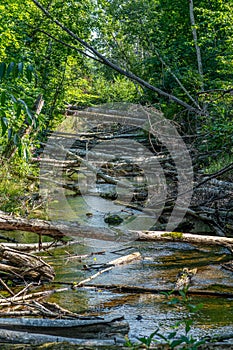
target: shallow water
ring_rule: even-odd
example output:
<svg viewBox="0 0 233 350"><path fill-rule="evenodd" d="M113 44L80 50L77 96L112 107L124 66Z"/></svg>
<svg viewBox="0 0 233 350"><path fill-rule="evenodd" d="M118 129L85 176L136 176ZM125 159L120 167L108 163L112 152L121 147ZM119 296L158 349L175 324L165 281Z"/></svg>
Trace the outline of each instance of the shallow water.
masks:
<svg viewBox="0 0 233 350"><path fill-rule="evenodd" d="M121 293L97 288L83 289L54 295L49 299L69 309L83 314L102 315L106 314L117 315L124 315L130 326L130 337L135 340L137 336L148 335L158 327L163 332L169 332L176 322L189 318L193 318L195 322L192 332L197 337L215 333L227 332L231 331L233 320L233 299L229 298L203 297L192 297L190 303L195 304L203 303L203 308L193 316L184 308L168 305L165 296L159 294L143 293ZM200 248L189 244L179 243L159 243L131 242L129 246L134 248L121 252L125 255L134 251L140 251L143 259L127 265L115 268L109 272L99 276L92 282L98 284L120 284L158 288L172 289L178 272L185 266L198 268L198 272L193 280L193 288L232 292L233 280L233 274L219 267L219 261L226 261L231 258L226 251L220 247L214 248ZM106 255L94 255L82 262L76 261L67 261L67 255L64 248L57 250L55 259L48 258L53 263L57 273L55 281L79 281L95 273L97 270L87 271L82 269L83 263L105 263L120 256L110 252L122 248L122 243L109 243L93 240L84 240L79 246L68 247L69 254L84 254L96 251L106 250Z"/></svg>
<svg viewBox="0 0 233 350"><path fill-rule="evenodd" d="M55 282L63 283L62 285L54 284L56 288L66 286L65 282L78 282L97 272L97 270L88 271L83 269L83 264L105 263L124 255L137 251L141 253L142 259L123 266L117 267L110 271L101 275L91 282L98 284L121 284L173 290L177 274L184 267L197 268L197 273L194 277L192 288L231 292L233 288L233 273L222 268L220 264L233 258L226 249L220 247L195 245L181 242L109 242L80 238L79 244L57 248L44 258L54 266L56 273ZM184 307L168 305L166 297L160 294L142 293L122 293L96 288L82 288L77 290L70 290L64 293L57 293L50 297L49 301L57 303L63 307L75 312L85 314L102 315L106 314L117 315L124 315L130 326L130 338L134 340L139 336L149 335L158 327L161 333L171 332L171 327L179 321L189 318L194 318L194 326L191 330L195 337L199 337L207 334L224 333L232 331L233 317L233 298L207 297L193 297L189 303L196 304L203 303L203 308L193 316ZM54 202L50 208L53 212L53 219L60 218L72 221L76 220L82 224L100 227L109 227L104 221L105 212L118 212L125 216L126 220L131 219L130 228L139 229L146 225L152 217L140 217L140 228L137 220L133 219L139 213L135 210L126 208L99 197L86 198L78 197L69 197L65 203ZM38 241L38 237L33 233L13 232L6 235L14 237L20 242L33 242ZM85 260L75 259L68 259L71 254L81 255L104 251L103 255L95 254ZM112 251L124 248L126 249L117 254ZM124 227L125 223L116 228ZM87 212L92 214L87 216ZM71 207L68 211L67 206Z"/></svg>

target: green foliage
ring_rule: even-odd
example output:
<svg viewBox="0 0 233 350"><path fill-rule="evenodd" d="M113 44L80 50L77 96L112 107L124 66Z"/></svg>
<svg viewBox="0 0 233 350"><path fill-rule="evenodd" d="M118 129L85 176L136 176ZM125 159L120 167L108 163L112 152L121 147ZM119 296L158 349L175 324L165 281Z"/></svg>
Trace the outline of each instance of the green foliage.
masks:
<svg viewBox="0 0 233 350"><path fill-rule="evenodd" d="M32 83L33 77L33 68L31 64L26 65L22 62L17 62L12 61L8 64L1 62L0 65L0 71L1 75L0 84L0 126L1 140L0 144L3 155L5 150L12 143L18 150L18 154L23 158L28 159L30 154L30 139L28 134L23 138L21 134L23 127L30 126L35 129L38 125L38 121L36 117L30 110L27 103L28 101L30 104L30 99L27 92L28 87L34 83Z"/></svg>
<svg viewBox="0 0 233 350"><path fill-rule="evenodd" d="M30 182L27 178L27 174L32 174L33 169L24 161L20 157L15 157L14 161L10 165L6 164L1 167L0 174L1 178L0 187L0 210L11 213L12 212L19 215L26 215L30 208L30 205L27 200L28 197L35 188L35 185Z"/></svg>
<svg viewBox="0 0 233 350"><path fill-rule="evenodd" d="M134 1L128 1L123 4L118 0L109 1L103 0L96 5L95 19L95 36L93 43L101 52L106 53L111 59L155 86L190 103L190 99L175 79L174 75L182 83L192 96L209 115L204 118L198 115L188 115L177 105L161 98L150 91L143 90L140 102L152 104L162 110L166 116L180 122L184 131L189 133L198 134L197 146L200 151L217 149L225 152L233 147L232 132L232 93L224 93L232 87L233 55L232 34L233 26L232 3L216 0L210 3L205 0L194 3L194 13L198 38L198 42L201 52L204 75L204 87L207 93L201 94L202 77L198 74L196 53L190 21L189 3L182 0L174 2L168 0L164 1L156 0L137 1L137 7ZM112 73L104 67L102 69L107 79L112 79Z"/></svg>

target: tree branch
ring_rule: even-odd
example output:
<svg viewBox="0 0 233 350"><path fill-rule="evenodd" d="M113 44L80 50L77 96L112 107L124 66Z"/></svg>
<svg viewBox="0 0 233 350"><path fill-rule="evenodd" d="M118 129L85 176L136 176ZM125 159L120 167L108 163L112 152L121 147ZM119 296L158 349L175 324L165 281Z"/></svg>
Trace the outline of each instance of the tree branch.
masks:
<svg viewBox="0 0 233 350"><path fill-rule="evenodd" d="M195 46L197 58L198 70L202 82L201 85L201 90L204 91L203 76L203 71L201 53L200 48L198 44L197 33L195 24L194 11L193 4L193 0L189 0L190 19L192 27L192 32Z"/></svg>
<svg viewBox="0 0 233 350"><path fill-rule="evenodd" d="M207 114L201 108L197 108L181 100L175 96L167 93L164 91L150 84L134 74L130 72L123 69L109 60L99 52L92 46L82 39L77 36L77 35L64 25L52 16L49 11L46 10L41 4L41 3L36 0L32 0L37 7L54 23L64 31L71 37L77 41L91 53L91 59L93 54L95 56L101 61L101 63L109 67L119 73L138 83L142 86L147 88L152 91L156 92L159 95L165 97L170 100L178 104L186 109L195 113L202 114Z"/></svg>

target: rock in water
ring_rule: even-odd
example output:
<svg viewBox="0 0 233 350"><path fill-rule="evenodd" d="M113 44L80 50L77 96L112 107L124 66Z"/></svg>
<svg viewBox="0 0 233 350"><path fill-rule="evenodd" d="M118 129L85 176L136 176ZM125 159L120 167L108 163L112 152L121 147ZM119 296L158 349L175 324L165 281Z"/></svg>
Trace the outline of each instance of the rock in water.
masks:
<svg viewBox="0 0 233 350"><path fill-rule="evenodd" d="M115 214L107 214L104 219L104 221L110 225L115 225L115 226L119 225L124 221L123 218L122 219L119 215Z"/></svg>

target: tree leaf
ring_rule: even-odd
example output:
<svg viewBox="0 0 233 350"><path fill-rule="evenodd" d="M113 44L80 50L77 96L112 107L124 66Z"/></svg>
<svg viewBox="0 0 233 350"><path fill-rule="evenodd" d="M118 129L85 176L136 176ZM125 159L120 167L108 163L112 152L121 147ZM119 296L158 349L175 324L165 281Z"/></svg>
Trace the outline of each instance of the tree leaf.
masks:
<svg viewBox="0 0 233 350"><path fill-rule="evenodd" d="M6 115L4 111L1 111L2 115L1 120L2 136L4 136L8 128L8 118L7 120Z"/></svg>
<svg viewBox="0 0 233 350"><path fill-rule="evenodd" d="M19 62L18 65L18 71L19 75L22 75L23 74L23 70L24 66L23 62Z"/></svg>
<svg viewBox="0 0 233 350"><path fill-rule="evenodd" d="M34 69L32 65L30 64L29 64L26 69L26 76L28 81L31 82L32 80L32 74L34 71Z"/></svg>
<svg viewBox="0 0 233 350"><path fill-rule="evenodd" d="M1 62L0 65L0 80L2 80L5 74L6 70L6 63L5 62Z"/></svg>
<svg viewBox="0 0 233 350"><path fill-rule="evenodd" d="M26 112L28 117L29 117L30 121L33 122L34 118L34 117L30 111L26 103L21 99L19 99L18 102L22 104Z"/></svg>
<svg viewBox="0 0 233 350"><path fill-rule="evenodd" d="M13 132L12 128L9 128L8 131L8 141L12 138L12 134Z"/></svg>
<svg viewBox="0 0 233 350"><path fill-rule="evenodd" d="M19 140L19 136L16 132L13 137L13 141L16 146L20 145L19 144L20 138Z"/></svg>
<svg viewBox="0 0 233 350"><path fill-rule="evenodd" d="M4 106L6 101L6 91L2 91L1 96L1 105Z"/></svg>
<svg viewBox="0 0 233 350"><path fill-rule="evenodd" d="M8 78L11 73L14 74L15 67L15 63L14 62L10 62L10 63L7 68L6 75Z"/></svg>

